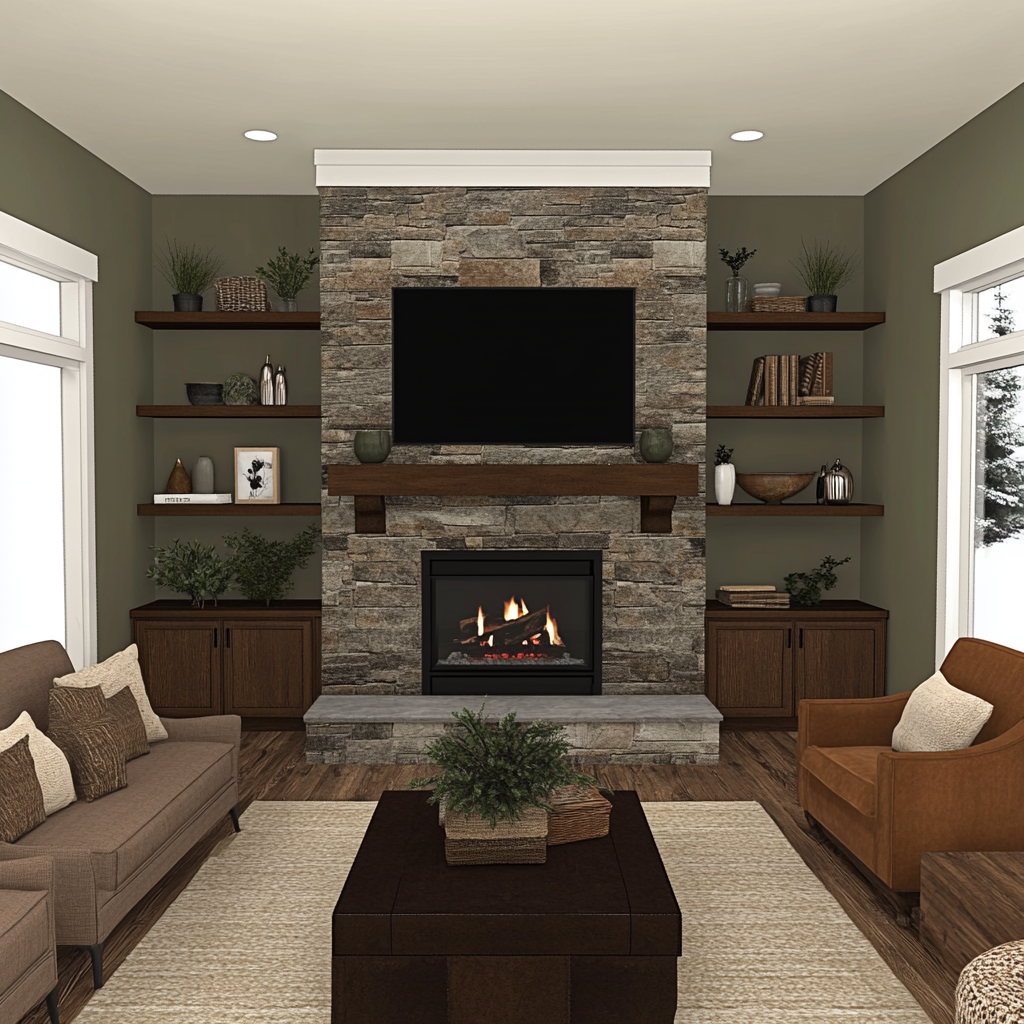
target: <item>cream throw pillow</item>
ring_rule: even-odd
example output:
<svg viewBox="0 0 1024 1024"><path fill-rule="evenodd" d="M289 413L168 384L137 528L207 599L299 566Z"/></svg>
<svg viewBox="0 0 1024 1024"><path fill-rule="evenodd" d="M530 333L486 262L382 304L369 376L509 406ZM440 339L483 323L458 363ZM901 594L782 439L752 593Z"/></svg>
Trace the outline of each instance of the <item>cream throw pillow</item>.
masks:
<svg viewBox="0 0 1024 1024"><path fill-rule="evenodd" d="M133 643L124 650L98 664L85 668L78 672L55 678L54 682L56 686L85 687L100 686L103 697L109 697L125 687L129 686L139 708L146 730L147 741L151 742L168 739L168 733L151 707L138 663L138 646Z"/></svg>
<svg viewBox="0 0 1024 1024"><path fill-rule="evenodd" d="M893 751L910 752L945 751L964 749L970 746L992 714L993 705L977 696L953 687L938 670L934 675L919 685L909 697L900 720L893 733L892 745Z"/></svg>
<svg viewBox="0 0 1024 1024"><path fill-rule="evenodd" d="M35 764L35 770L42 793L45 813L48 816L65 807L77 799L74 788L69 762L61 749L39 730L28 712L24 711L10 726L0 732L0 751L10 748L24 736L28 736L29 749Z"/></svg>

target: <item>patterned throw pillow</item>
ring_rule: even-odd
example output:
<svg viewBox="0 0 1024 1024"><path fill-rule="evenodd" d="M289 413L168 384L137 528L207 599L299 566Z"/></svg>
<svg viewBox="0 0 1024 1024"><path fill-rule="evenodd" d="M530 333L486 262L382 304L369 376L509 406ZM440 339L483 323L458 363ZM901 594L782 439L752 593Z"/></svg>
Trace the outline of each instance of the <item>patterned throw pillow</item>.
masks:
<svg viewBox="0 0 1024 1024"><path fill-rule="evenodd" d="M27 735L0 753L0 840L11 844L43 822L46 817L42 793L35 771L35 766L29 747L29 739Z"/></svg>
<svg viewBox="0 0 1024 1024"><path fill-rule="evenodd" d="M108 706L99 686L85 688L77 687L54 687L49 694L49 736L67 756L77 792L88 801L125 787L127 783L124 740L115 715Z"/></svg>
<svg viewBox="0 0 1024 1024"><path fill-rule="evenodd" d="M147 695L138 661L138 647L134 643L99 664L85 668L78 672L55 678L54 685L61 687L84 687L101 686L104 696L109 697L125 686L130 686L146 728L147 741L152 742L168 739L168 733L152 708Z"/></svg>
<svg viewBox="0 0 1024 1024"><path fill-rule="evenodd" d="M0 751L6 750L24 736L28 737L30 752L34 761L36 775L43 794L45 812L47 817L77 800L69 764L64 754L35 724L28 712L24 711L8 728L0 731Z"/></svg>
<svg viewBox="0 0 1024 1024"><path fill-rule="evenodd" d="M130 687L124 687L106 699L108 710L113 714L125 753L126 761L149 753L150 748L141 714Z"/></svg>
<svg viewBox="0 0 1024 1024"><path fill-rule="evenodd" d="M892 750L902 752L949 751L968 748L992 714L993 705L981 698L952 686L938 670L928 679L917 686L908 699L892 737Z"/></svg>

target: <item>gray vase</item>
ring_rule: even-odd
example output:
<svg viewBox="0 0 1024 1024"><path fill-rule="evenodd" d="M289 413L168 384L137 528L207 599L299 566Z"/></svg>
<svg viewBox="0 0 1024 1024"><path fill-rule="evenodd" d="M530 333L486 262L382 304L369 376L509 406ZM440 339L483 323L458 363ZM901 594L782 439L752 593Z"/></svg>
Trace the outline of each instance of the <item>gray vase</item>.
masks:
<svg viewBox="0 0 1024 1024"><path fill-rule="evenodd" d="M205 494L214 493L214 466L211 458L207 456L199 456L195 462L192 473L192 492Z"/></svg>
<svg viewBox="0 0 1024 1024"><path fill-rule="evenodd" d="M670 428L647 428L641 432L640 443L640 451L644 460L649 463L665 463L670 457L673 450L672 432Z"/></svg>
<svg viewBox="0 0 1024 1024"><path fill-rule="evenodd" d="M391 451L391 443L390 432L386 430L360 430L355 432L354 445L354 452L358 460L362 463L381 463L385 461Z"/></svg>

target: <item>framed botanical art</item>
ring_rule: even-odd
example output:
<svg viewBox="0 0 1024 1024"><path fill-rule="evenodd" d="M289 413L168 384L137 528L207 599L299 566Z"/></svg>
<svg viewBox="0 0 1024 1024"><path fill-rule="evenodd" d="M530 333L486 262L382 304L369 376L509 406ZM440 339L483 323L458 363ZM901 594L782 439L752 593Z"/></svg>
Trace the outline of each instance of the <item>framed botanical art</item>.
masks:
<svg viewBox="0 0 1024 1024"><path fill-rule="evenodd" d="M234 452L235 472L234 501L239 504L252 503L280 504L280 474L279 447L235 447Z"/></svg>

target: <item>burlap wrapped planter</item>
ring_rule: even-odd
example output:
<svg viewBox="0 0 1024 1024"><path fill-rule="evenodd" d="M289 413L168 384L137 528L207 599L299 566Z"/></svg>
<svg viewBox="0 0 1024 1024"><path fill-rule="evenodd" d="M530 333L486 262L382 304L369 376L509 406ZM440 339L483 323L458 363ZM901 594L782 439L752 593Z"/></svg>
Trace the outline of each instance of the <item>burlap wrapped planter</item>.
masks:
<svg viewBox="0 0 1024 1024"><path fill-rule="evenodd" d="M524 809L519 819L512 822L499 820L495 828L486 820L477 815L446 814L444 820L446 861L451 865L490 864L517 864L546 863L548 813L541 808L529 807Z"/></svg>
<svg viewBox="0 0 1024 1024"><path fill-rule="evenodd" d="M593 786L565 786L554 789L548 800L554 810L548 814L547 846L556 845L602 837L609 833L611 803Z"/></svg>

